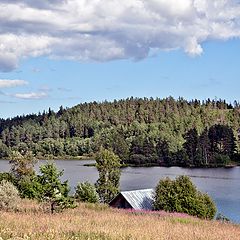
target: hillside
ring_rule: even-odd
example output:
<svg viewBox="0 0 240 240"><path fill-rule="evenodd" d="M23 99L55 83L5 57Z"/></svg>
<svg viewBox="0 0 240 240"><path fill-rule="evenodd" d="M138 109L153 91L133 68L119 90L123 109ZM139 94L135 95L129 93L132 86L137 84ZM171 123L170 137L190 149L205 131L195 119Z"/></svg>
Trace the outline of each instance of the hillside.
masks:
<svg viewBox="0 0 240 240"><path fill-rule="evenodd" d="M24 155L28 153L38 158L91 156L98 151L100 146L113 149L125 163L144 164L187 165L193 166L204 165L218 165L216 158L221 158L224 163L230 160L239 161L238 155L240 147L239 139L240 125L240 107L238 103L230 104L223 100L210 100L202 101L196 100L188 101L181 98L177 100L171 97L163 99L132 98L110 102L100 102L84 103L68 109L61 107L56 113L50 109L46 112L24 116L18 116L12 119L0 119L0 158L9 158L14 150ZM193 159L187 160L189 154L186 146L183 152L184 144L187 140L186 134L194 128L197 141L201 146L210 144L212 149L199 148L198 155L208 150L212 160L206 164L206 155L201 162L196 164ZM211 140L209 129L216 124L227 127L229 129L221 128L212 129L212 132L217 132L218 136ZM230 141L232 146L225 147ZM206 139L201 143L201 137ZM220 146L216 149L213 145ZM214 142L217 138L219 142Z"/></svg>
<svg viewBox="0 0 240 240"><path fill-rule="evenodd" d="M25 208L22 207L20 211L16 213L10 212L1 212L0 221L0 239L32 239L36 240L45 239L59 240L76 239L99 239L109 240L132 239L152 239L191 240L224 240L228 239L235 240L239 239L240 231L240 226L213 221L206 221L186 216L179 215L171 216L165 213L156 214L152 213L143 213L112 209L99 205L81 204L75 209L71 209L59 214L52 215L42 212L36 204L27 202Z"/></svg>

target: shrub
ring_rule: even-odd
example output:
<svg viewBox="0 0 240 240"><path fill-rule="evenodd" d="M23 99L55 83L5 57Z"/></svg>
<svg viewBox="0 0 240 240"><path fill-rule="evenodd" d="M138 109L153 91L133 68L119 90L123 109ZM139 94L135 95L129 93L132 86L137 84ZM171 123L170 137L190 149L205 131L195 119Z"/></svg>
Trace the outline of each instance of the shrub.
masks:
<svg viewBox="0 0 240 240"><path fill-rule="evenodd" d="M215 205L213 201L209 196L198 191L196 187L191 181L189 177L185 176L181 176L175 179L177 180L172 180L168 178L160 180L156 188L154 203L154 210L164 210L170 212L177 212L186 213L190 215L197 216L201 218L209 219L213 219L216 213L216 209Z"/></svg>
<svg viewBox="0 0 240 240"><path fill-rule="evenodd" d="M18 189L20 194L22 198L35 199L36 199L40 200L43 193L43 187L41 183L39 181L39 176L33 174L30 176L26 176L19 180L17 186L18 184Z"/></svg>
<svg viewBox="0 0 240 240"><path fill-rule="evenodd" d="M85 183L79 183L76 188L75 198L80 201L92 203L96 203L99 202L99 197L96 191L96 188L92 184L88 182L83 182Z"/></svg>
<svg viewBox="0 0 240 240"><path fill-rule="evenodd" d="M20 199L19 194L17 189L12 183L8 182L5 180L4 180L0 182L0 209L3 210L14 210L16 209Z"/></svg>
<svg viewBox="0 0 240 240"><path fill-rule="evenodd" d="M0 182L4 180L10 182L14 184L16 181L16 180L13 175L12 173L6 172L1 172L0 175Z"/></svg>

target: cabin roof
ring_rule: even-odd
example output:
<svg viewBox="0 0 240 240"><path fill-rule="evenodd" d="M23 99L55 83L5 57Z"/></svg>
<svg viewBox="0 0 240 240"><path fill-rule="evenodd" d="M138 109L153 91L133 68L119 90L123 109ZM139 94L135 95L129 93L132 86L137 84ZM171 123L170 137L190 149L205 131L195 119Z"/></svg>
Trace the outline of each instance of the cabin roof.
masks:
<svg viewBox="0 0 240 240"><path fill-rule="evenodd" d="M132 207L133 209L138 210L144 210L142 209L148 210L152 210L153 198L154 194L154 190L152 189L143 189L143 190L125 191L124 191L120 193Z"/></svg>

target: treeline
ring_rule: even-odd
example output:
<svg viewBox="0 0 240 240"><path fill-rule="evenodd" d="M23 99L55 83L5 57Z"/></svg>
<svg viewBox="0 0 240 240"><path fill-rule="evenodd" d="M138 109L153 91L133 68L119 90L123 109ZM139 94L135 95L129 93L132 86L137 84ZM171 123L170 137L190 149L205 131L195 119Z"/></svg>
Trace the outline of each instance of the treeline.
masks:
<svg viewBox="0 0 240 240"><path fill-rule="evenodd" d="M240 106L237 101L232 105L223 100L210 100L202 101L196 100L188 101L181 98L177 100L170 97L164 99L132 98L110 102L100 102L84 103L68 109L61 107L57 113L50 109L46 112L24 116L18 116L13 119L0 119L0 158L10 158L12 154L17 152L22 155L31 154L37 158L92 156L102 147L113 149L120 157L124 163L141 164L150 164L192 166L212 166L228 164L232 160L239 161L238 155L240 147L239 141L240 125Z"/></svg>

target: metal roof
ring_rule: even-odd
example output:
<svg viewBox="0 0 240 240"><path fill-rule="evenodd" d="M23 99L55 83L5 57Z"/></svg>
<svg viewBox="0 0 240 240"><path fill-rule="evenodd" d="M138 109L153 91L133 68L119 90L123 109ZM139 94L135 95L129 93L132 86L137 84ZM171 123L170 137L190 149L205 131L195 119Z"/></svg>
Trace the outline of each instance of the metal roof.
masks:
<svg viewBox="0 0 240 240"><path fill-rule="evenodd" d="M144 189L142 190L128 191L124 191L120 193L128 202L135 210L152 210L153 198L154 194L154 190L152 189Z"/></svg>

